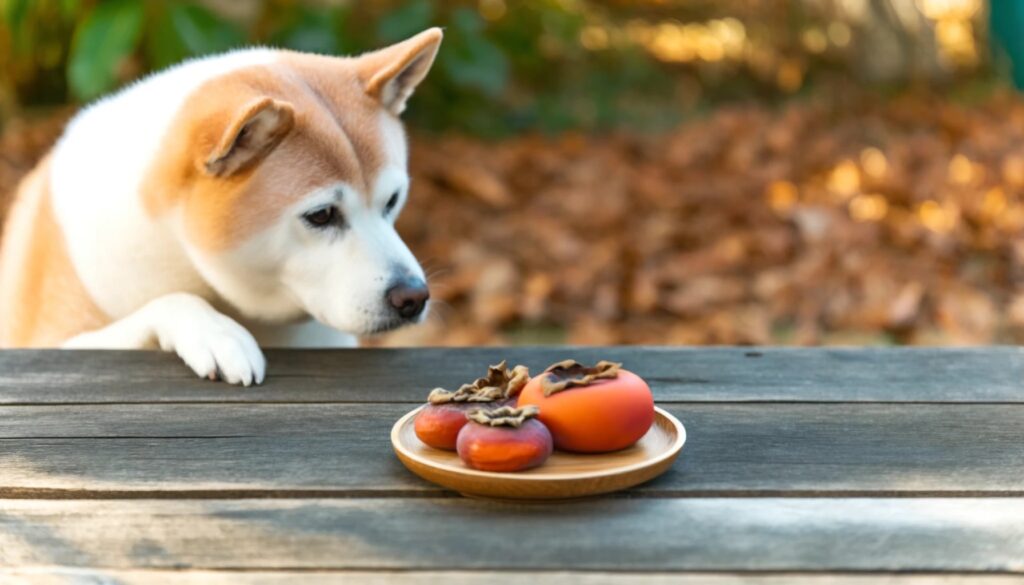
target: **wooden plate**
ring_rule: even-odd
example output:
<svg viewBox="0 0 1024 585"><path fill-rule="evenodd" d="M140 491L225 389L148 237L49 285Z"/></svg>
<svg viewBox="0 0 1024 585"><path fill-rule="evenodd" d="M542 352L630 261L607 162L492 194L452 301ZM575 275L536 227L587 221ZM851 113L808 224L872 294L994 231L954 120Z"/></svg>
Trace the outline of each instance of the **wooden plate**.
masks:
<svg viewBox="0 0 1024 585"><path fill-rule="evenodd" d="M608 454L573 454L557 451L540 467L528 471L509 473L477 471L465 466L456 453L432 448L421 442L415 435L413 421L422 406L402 416L392 428L391 439L396 455L408 469L422 478L469 496L509 499L533 499L550 500L581 497L616 491L643 483L665 472L674 462L686 440L685 429L680 421L665 411L656 407L655 421L648 433L632 447Z"/></svg>

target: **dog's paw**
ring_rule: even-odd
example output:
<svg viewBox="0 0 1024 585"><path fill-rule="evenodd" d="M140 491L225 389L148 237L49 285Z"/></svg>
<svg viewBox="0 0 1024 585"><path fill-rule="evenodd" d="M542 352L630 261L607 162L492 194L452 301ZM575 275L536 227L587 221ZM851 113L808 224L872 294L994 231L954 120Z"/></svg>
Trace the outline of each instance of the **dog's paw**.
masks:
<svg viewBox="0 0 1024 585"><path fill-rule="evenodd" d="M185 327L171 338L170 343L160 342L163 349L177 353L194 372L201 377L224 380L232 384L241 384L245 386L263 383L266 367L265 359L252 335L240 325L226 317L218 314L219 318L199 326Z"/></svg>
<svg viewBox="0 0 1024 585"><path fill-rule="evenodd" d="M254 337L242 326L228 317L219 313L208 304L197 297L176 300L172 306L161 307L167 312L158 321L156 331L158 342L163 350L176 352L196 374L204 378L224 380L232 384L241 384L245 386L262 383L265 377L266 367L265 359Z"/></svg>
<svg viewBox="0 0 1024 585"><path fill-rule="evenodd" d="M232 384L241 384L245 386L263 383L266 366L264 357L258 347L254 338L246 331L233 322L237 328L222 324L202 328L175 339L172 347L163 347L169 351L174 350L197 375L213 380L221 379Z"/></svg>
<svg viewBox="0 0 1024 585"><path fill-rule="evenodd" d="M266 370L266 362L253 335L237 322L220 313L200 297L186 293L172 293L153 300L134 313L99 330L81 334L64 342L65 349L131 349L152 348L154 339L163 350L176 352L200 377L225 380L230 383L248 386L262 383Z"/></svg>

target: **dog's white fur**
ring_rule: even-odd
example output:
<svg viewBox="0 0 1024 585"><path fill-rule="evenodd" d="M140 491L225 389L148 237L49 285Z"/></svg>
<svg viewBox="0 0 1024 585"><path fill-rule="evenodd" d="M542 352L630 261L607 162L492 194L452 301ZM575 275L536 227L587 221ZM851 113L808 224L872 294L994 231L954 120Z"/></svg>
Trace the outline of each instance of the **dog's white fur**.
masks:
<svg viewBox="0 0 1024 585"><path fill-rule="evenodd" d="M188 291L204 297L214 292L195 267L174 222L151 219L144 210L139 188L164 138L183 103L200 85L216 77L247 66L268 64L274 60L274 51L257 48L190 61L147 78L85 108L72 119L53 150L51 190L56 218L68 241L71 258L87 291L101 310L119 320L154 298L175 292ZM126 274L146 274L148 278L125 278ZM162 268L161 274L152 274L154 265Z"/></svg>
<svg viewBox="0 0 1024 585"><path fill-rule="evenodd" d="M178 354L199 375L247 385L263 381L267 367L259 346L344 346L356 343L353 334L370 333L400 325L382 300L396 272L424 279L423 271L392 225L408 193L406 138L396 115L426 71L413 75L412 85L400 72L379 89L381 103L376 130L386 156L368 187L337 180L322 184L284 207L271 224L233 246L213 251L190 241L182 208L155 217L146 207L139 191L160 150L187 100L220 77L254 66L275 66L285 53L267 49L249 49L187 62L145 79L84 109L72 120L53 151L49 169L52 208L77 275L95 306L111 319L106 327L77 334L62 345L69 348L139 348L155 345ZM344 232L326 234L310 228L299 219L304 212L329 203L337 206L348 225ZM400 193L399 204L389 214L381 211L393 193ZM436 41L426 49L425 58L432 62L441 35L435 28Z"/></svg>

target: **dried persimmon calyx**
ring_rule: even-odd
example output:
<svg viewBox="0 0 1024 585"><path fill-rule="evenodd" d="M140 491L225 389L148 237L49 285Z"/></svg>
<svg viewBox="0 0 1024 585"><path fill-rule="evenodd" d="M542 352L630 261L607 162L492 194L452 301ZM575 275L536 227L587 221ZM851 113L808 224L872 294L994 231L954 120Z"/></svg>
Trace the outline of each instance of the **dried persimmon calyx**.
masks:
<svg viewBox="0 0 1024 585"><path fill-rule="evenodd" d="M601 359L594 367L588 367L573 360L569 359L550 365L541 375L540 385L545 396L549 396L557 392L573 387L586 386L604 380L617 378L622 364Z"/></svg>
<svg viewBox="0 0 1024 585"><path fill-rule="evenodd" d="M500 364L489 366L486 376L479 378L472 383L463 385L455 391L449 391L442 388L436 388L429 393L427 401L431 404L490 402L509 399L518 395L529 379L529 371L526 366L518 365L511 369L507 368L507 363L504 359Z"/></svg>
<svg viewBox="0 0 1024 585"><path fill-rule="evenodd" d="M539 408L533 405L529 405L521 408L506 406L495 409L475 409L467 412L466 416L469 420L486 426L495 427L507 427L518 428L523 425L526 421L536 417L539 413Z"/></svg>

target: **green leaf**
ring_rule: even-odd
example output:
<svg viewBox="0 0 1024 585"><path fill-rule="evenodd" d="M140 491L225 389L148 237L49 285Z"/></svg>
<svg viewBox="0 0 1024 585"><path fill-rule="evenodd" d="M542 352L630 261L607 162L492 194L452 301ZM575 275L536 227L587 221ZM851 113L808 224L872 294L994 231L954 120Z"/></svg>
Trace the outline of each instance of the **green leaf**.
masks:
<svg viewBox="0 0 1024 585"><path fill-rule="evenodd" d="M30 28L27 24L30 0L0 0L0 16L2 16L4 27L8 30L12 40L12 52L20 55L28 52Z"/></svg>
<svg viewBox="0 0 1024 585"><path fill-rule="evenodd" d="M81 7L81 0L61 0L59 4L62 15L65 18L72 18L79 14Z"/></svg>
<svg viewBox="0 0 1024 585"><path fill-rule="evenodd" d="M175 3L169 6L168 15L174 32L187 52L189 56L197 56L220 52L240 46L245 43L245 35L240 27L201 6L191 3Z"/></svg>
<svg viewBox="0 0 1024 585"><path fill-rule="evenodd" d="M299 9L292 19L283 27L274 33L270 38L271 43L275 45L301 51L325 54L340 54L343 49L337 29L341 19L337 10L328 8L304 8Z"/></svg>
<svg viewBox="0 0 1024 585"><path fill-rule="evenodd" d="M485 24L476 11L465 8L459 8L454 10L451 16L452 22L454 29L468 38L474 38L479 37L484 33Z"/></svg>
<svg viewBox="0 0 1024 585"><path fill-rule="evenodd" d="M174 23L168 15L166 10L160 10L152 20L146 35L146 56L149 66L154 70L160 70L179 62L191 56L189 49L185 46L176 29Z"/></svg>
<svg viewBox="0 0 1024 585"><path fill-rule="evenodd" d="M228 50L243 45L245 41L245 34L237 25L194 3L171 3L165 9L158 12L152 23L152 28L147 36L146 54L150 64L154 69L161 69L189 58Z"/></svg>
<svg viewBox="0 0 1024 585"><path fill-rule="evenodd" d="M391 12L378 22L377 35L379 41L383 43L391 43L399 41L411 36L429 27L433 16L433 6L429 0L411 0L397 10Z"/></svg>
<svg viewBox="0 0 1024 585"><path fill-rule="evenodd" d="M107 0L99 4L80 22L75 31L67 69L68 83L75 96L82 100L89 100L113 88L119 80L118 69L122 63L136 48L142 28L144 12L144 3L131 0Z"/></svg>
<svg viewBox="0 0 1024 585"><path fill-rule="evenodd" d="M488 95L495 96L504 91L509 74L509 65L507 57L500 48L484 36L484 26L478 15L474 11L467 9L458 9L453 13L451 41L446 45L442 45L442 56L440 60L443 69L451 80L458 86L478 89Z"/></svg>
<svg viewBox="0 0 1024 585"><path fill-rule="evenodd" d="M0 0L2 3L0 13L7 24L12 31L17 31L25 22L31 0Z"/></svg>

